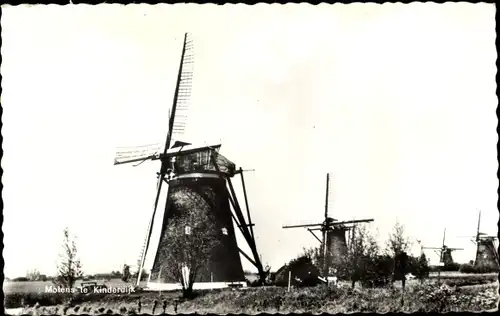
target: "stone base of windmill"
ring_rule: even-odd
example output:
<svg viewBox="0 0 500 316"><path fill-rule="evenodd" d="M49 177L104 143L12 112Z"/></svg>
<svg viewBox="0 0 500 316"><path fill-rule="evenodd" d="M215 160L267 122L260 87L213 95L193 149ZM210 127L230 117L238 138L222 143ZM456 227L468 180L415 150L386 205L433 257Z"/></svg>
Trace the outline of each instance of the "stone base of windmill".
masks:
<svg viewBox="0 0 500 316"><path fill-rule="evenodd" d="M238 288L247 287L247 283L244 281L239 282L198 282L193 284L193 289L196 290L222 289L225 288ZM179 283L164 283L150 282L146 284L145 290L150 291L168 291L181 290L183 286Z"/></svg>
<svg viewBox="0 0 500 316"><path fill-rule="evenodd" d="M244 288L248 286L246 281L215 282L195 282L193 285L193 290L208 290L212 289L235 288ZM182 290L182 283L171 283L155 281L151 281L149 278L144 289L148 291L167 291ZM182 271L182 275L184 282L185 287L189 286L188 285L189 275L189 268L183 266Z"/></svg>

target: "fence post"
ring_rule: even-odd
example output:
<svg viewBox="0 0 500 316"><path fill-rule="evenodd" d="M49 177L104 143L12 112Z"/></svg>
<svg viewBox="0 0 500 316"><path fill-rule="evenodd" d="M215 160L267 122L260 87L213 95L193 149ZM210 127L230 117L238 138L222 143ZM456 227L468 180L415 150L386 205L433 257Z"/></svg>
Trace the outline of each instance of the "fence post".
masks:
<svg viewBox="0 0 500 316"><path fill-rule="evenodd" d="M289 271L288 280L288 292L290 292L291 284L291 270Z"/></svg>

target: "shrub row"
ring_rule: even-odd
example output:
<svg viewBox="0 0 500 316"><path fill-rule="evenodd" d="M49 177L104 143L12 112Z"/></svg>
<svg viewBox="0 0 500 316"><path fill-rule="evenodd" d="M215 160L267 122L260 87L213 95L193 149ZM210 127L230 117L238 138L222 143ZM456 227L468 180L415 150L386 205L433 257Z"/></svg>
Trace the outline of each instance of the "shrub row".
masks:
<svg viewBox="0 0 500 316"><path fill-rule="evenodd" d="M498 265L492 264L484 264L473 266L475 265L468 264L464 264L460 266L459 271L463 273L469 273L482 274L487 273L500 272Z"/></svg>
<svg viewBox="0 0 500 316"><path fill-rule="evenodd" d="M371 287L378 287L387 285L393 281L395 269L394 270L395 264L394 258L386 255L382 256L364 256L351 262L342 263L337 268L339 279L348 280L353 282L360 281L364 286ZM425 256L419 257L413 257L409 256L405 266L401 266L401 272L404 274L410 273L420 279L428 278L430 270Z"/></svg>

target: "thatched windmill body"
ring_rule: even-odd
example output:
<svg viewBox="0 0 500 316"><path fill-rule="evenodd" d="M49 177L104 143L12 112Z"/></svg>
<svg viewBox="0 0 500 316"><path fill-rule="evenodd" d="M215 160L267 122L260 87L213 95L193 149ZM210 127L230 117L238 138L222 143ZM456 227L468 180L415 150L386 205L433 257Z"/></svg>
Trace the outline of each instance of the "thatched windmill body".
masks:
<svg viewBox="0 0 500 316"><path fill-rule="evenodd" d="M284 229L295 228L305 228L321 243L321 253L323 266L321 267L322 273L325 278L329 276L329 269L332 264L340 264L348 253L346 236L346 232L350 230L353 231L356 225L361 223L372 222L374 219L365 219L345 221L339 221L336 219L329 217L330 179L330 175L327 173L326 182L326 197L324 217L324 222L313 224L293 225L283 226ZM316 231L322 232L321 238L316 235Z"/></svg>
<svg viewBox="0 0 500 316"><path fill-rule="evenodd" d="M168 183L167 199L160 230L158 245L154 252L154 257L147 288L165 290L180 288L179 280L166 273L180 264L171 255L172 250L168 246L168 241L180 233L190 234L191 223L183 227L174 227L177 219L189 213L194 220L200 213L208 216L218 240L218 244L208 257L207 262L194 277L194 288L208 288L225 287L235 283L245 285L245 280L240 257L240 253L256 267L262 280L266 277L257 251L248 204L242 168L236 169L235 164L219 153L221 145L194 147L189 143L177 141L172 145L173 137L182 135L185 128L193 74L193 45L190 36L185 34L173 104L169 115L167 136L164 150L160 151L158 147L142 146L118 150L114 164L120 164L150 160L160 160L161 166L157 176L157 192L152 216L150 220L144 245L140 255L137 285L139 284L150 242L161 191L164 183ZM240 173L247 211L247 219L243 214L230 178ZM234 225L240 230L251 251L251 255L247 255L237 244ZM183 272L182 282L188 282L191 274Z"/></svg>
<svg viewBox="0 0 500 316"><path fill-rule="evenodd" d="M475 266L484 265L490 265L498 267L499 265L499 257L497 249L496 241L498 241L498 236L491 236L484 233L480 232L481 216L481 212L479 211L477 228L475 236L458 236L461 237L471 238L471 242L476 245L476 251L474 263Z"/></svg>
<svg viewBox="0 0 500 316"><path fill-rule="evenodd" d="M439 258L439 262L445 266L449 266L455 263L452 256L452 252L460 250L463 250L463 248L453 248L449 247L445 244L446 232L446 227L444 230L443 239L441 247L426 247L422 246L421 249L425 249L434 250L437 255L438 253L440 260Z"/></svg>

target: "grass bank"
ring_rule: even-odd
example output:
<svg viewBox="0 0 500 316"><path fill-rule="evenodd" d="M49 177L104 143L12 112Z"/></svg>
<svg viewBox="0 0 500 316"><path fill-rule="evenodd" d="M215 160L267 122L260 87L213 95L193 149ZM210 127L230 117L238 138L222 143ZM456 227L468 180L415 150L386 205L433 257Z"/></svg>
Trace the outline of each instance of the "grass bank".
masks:
<svg viewBox="0 0 500 316"><path fill-rule="evenodd" d="M271 313L288 313L292 312L327 313L371 312L375 313L396 312L418 312L479 311L496 309L498 305L498 282L479 286L468 286L463 288L443 286L439 287L429 283L410 285L402 296L400 289L382 288L369 289L363 288L356 288L352 291L346 283L330 291L323 286L310 288L294 289L288 293L286 288L274 287L204 291L192 300L180 301L177 306L177 313L214 313L218 314L235 313L257 314L262 312ZM155 313L175 313L175 306L180 294L176 293L161 293L144 292L125 295L104 294L81 296L76 299L70 304L57 304L57 306L43 306L26 308L24 312L30 314L100 314L104 313L123 314L152 313L156 301ZM141 303L139 311L139 299Z"/></svg>

